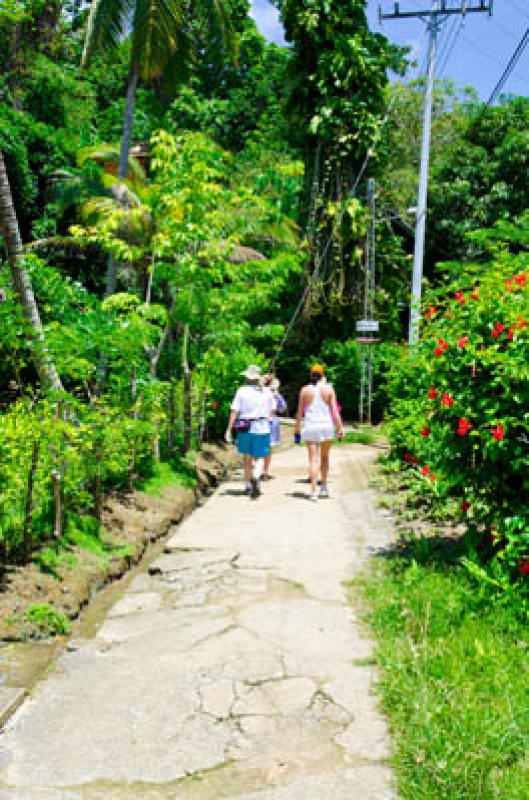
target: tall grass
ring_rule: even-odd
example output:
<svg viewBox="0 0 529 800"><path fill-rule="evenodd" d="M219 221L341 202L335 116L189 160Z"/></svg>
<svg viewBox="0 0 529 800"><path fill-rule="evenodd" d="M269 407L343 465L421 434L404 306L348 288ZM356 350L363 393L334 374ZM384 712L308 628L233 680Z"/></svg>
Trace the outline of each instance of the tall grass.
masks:
<svg viewBox="0 0 529 800"><path fill-rule="evenodd" d="M527 800L529 796L529 635L526 624L516 607L499 606L477 593L471 578L460 566L442 558L439 542L430 545L423 539L418 545L378 558L369 574L359 584L367 610L366 615L377 642L377 657L381 670L381 696L394 738L394 764L402 800Z"/></svg>

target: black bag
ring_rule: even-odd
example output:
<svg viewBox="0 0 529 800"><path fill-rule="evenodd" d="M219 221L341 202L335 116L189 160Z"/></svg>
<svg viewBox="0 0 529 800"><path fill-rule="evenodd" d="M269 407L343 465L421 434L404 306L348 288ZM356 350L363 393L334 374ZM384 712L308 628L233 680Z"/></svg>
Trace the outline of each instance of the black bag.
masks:
<svg viewBox="0 0 529 800"><path fill-rule="evenodd" d="M249 432L251 425L251 419L237 419L233 425L233 429L238 433Z"/></svg>

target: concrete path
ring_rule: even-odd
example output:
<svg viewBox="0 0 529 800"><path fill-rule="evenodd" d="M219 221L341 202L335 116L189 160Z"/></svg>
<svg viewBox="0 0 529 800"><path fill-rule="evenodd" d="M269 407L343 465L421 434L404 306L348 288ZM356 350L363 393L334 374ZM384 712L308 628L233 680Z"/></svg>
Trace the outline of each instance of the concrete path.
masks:
<svg viewBox="0 0 529 800"><path fill-rule="evenodd" d="M375 509L366 478L377 451L353 445L333 450L332 499L309 503L304 450L298 447L277 455L273 463L276 479L264 485L264 496L255 502L241 495L241 482L226 481L209 501L174 532L163 555L135 579L110 612L93 640L83 640L65 654L9 723L0 740L0 798L7 800L208 800L393 800L386 728L372 692L374 670L370 663L371 646L363 635L348 604L344 582L353 576L371 551L387 544L391 533Z"/></svg>

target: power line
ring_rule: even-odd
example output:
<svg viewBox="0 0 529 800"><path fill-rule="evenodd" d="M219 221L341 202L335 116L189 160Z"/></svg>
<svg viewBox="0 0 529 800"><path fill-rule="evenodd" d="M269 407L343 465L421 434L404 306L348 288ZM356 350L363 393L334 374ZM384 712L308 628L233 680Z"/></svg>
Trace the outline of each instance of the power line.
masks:
<svg viewBox="0 0 529 800"><path fill-rule="evenodd" d="M493 90L486 105L490 106L495 102L504 86L513 72L515 67L518 63L529 41L529 28L527 28L511 57L501 76Z"/></svg>
<svg viewBox="0 0 529 800"><path fill-rule="evenodd" d="M310 291L314 283L320 276L321 265L325 263L325 257L337 231L343 220L349 200L353 198L370 160L374 154L381 137L382 132L388 120L396 100L396 95L393 95L379 126L375 132L372 143L368 149L352 186L342 203L342 207L336 218L325 246L322 252L319 256L299 301L285 330L283 336L269 365L269 371L273 372L278 358L295 325Z"/></svg>
<svg viewBox="0 0 529 800"><path fill-rule="evenodd" d="M438 70L439 78L443 77L443 74L447 66L453 51L461 33L465 25L465 18L461 17L458 25L453 25L453 35L450 43L445 50L444 54L440 58L440 65Z"/></svg>
<svg viewBox="0 0 529 800"><path fill-rule="evenodd" d="M441 43L437 55L437 61L439 65L442 62L450 46L450 41L457 26L457 18L453 17L447 24L446 30L444 34L442 28L439 34L439 40Z"/></svg>

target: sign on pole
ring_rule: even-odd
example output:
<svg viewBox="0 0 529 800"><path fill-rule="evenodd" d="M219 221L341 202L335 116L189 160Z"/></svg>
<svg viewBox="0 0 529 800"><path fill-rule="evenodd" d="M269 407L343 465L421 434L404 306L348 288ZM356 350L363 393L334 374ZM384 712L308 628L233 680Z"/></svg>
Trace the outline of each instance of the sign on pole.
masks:
<svg viewBox="0 0 529 800"><path fill-rule="evenodd" d="M379 322L375 320L360 320L356 322L356 331L360 333L375 333L379 331Z"/></svg>

